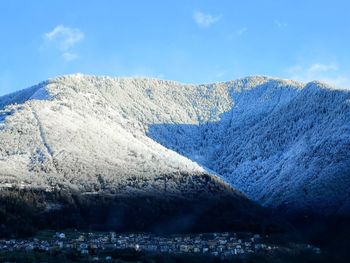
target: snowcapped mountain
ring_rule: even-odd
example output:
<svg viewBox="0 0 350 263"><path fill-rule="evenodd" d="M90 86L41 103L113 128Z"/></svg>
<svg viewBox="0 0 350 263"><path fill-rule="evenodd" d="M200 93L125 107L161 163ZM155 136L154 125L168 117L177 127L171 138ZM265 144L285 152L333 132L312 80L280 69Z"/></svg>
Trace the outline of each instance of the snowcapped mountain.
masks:
<svg viewBox="0 0 350 263"><path fill-rule="evenodd" d="M172 124L151 125L149 135L162 144L194 160L213 171L254 200L264 205L287 208L292 210L321 211L326 214L350 212L350 90L337 90L324 84L316 82L305 85L273 79L249 78L225 84L224 94L230 94L228 100L226 95L221 97L233 104L227 111L217 110L215 101L211 109L221 114L219 120L211 120L198 125L186 124L182 125Z"/></svg>
<svg viewBox="0 0 350 263"><path fill-rule="evenodd" d="M0 181L3 187L19 186L33 188L71 188L86 193L106 191L117 193L143 192L176 193L187 192L191 189L206 187L208 180L219 190L229 188L224 181L229 183L252 199L264 205L297 209L321 209L326 213L350 211L350 91L338 90L321 83L313 82L306 85L296 82L263 77L251 77L228 82L202 85L189 85L155 79L96 77L77 74L55 78L28 89L0 98Z"/></svg>

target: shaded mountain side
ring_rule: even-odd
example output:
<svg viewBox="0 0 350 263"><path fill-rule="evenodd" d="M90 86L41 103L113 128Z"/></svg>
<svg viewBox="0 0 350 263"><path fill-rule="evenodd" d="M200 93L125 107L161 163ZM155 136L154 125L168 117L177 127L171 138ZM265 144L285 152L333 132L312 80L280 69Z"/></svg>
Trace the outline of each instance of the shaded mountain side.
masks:
<svg viewBox="0 0 350 263"><path fill-rule="evenodd" d="M9 189L0 191L0 237L15 235L29 235L38 230L47 229L59 229L76 228L89 231L146 232L152 232L160 234L198 232L225 231L248 231L262 233L271 233L287 231L288 227L271 216L269 211L250 201L242 195L225 186L212 181L210 176L204 175L197 181L193 181L194 187L202 190L183 191L182 195L164 191L162 194L138 193L122 195L110 194L103 192L97 192L90 194L83 194L74 190L56 191L49 192L44 190L24 189Z"/></svg>
<svg viewBox="0 0 350 263"><path fill-rule="evenodd" d="M350 91L334 90L317 83L311 83L301 90L293 88L263 85L255 87L253 91L248 91L242 94L232 94L234 101L236 97L236 106L222 114L220 121L198 124L150 124L147 135L163 145L197 162L226 180L249 197L261 204L299 213L317 213L331 215L335 213L344 214L350 214L350 196L349 192L350 180Z"/></svg>

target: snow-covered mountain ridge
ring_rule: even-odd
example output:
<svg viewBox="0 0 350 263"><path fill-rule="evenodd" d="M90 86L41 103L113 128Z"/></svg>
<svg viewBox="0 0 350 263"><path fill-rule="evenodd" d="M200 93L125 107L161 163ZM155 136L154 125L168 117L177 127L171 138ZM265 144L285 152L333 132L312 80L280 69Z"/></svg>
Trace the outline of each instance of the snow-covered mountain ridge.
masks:
<svg viewBox="0 0 350 263"><path fill-rule="evenodd" d="M263 77L250 77L229 82L199 85L187 85L175 82L152 79L97 77L81 75L71 75L55 78L26 90L0 97L0 179L2 184L19 184L44 187L65 185L87 192L128 185L124 191L156 191L164 188L164 175L171 174L178 178L183 174L199 175L211 173L217 175L253 199L264 205L319 209L328 213L350 210L350 95L350 91L333 89L323 83L313 82L305 85L297 82ZM126 183L132 178L138 178L135 188ZM168 188L176 192L178 187L177 183L169 183Z"/></svg>

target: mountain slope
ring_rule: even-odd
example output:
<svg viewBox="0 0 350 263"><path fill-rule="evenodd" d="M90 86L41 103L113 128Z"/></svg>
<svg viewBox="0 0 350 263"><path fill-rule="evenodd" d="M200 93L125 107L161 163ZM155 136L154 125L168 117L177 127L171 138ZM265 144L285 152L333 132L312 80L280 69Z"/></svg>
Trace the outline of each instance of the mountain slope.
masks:
<svg viewBox="0 0 350 263"><path fill-rule="evenodd" d="M222 114L220 121L198 125L152 125L150 129L150 136L165 145L202 164L215 172L253 199L264 205L279 207L283 207L294 210L321 211L326 214L335 213L349 213L350 197L349 193L350 177L350 92L343 90L335 90L321 83L310 83L303 87L272 80L248 90L238 91L231 89L233 108ZM195 141L194 145L182 142ZM176 137L168 136L170 133Z"/></svg>
<svg viewBox="0 0 350 263"><path fill-rule="evenodd" d="M194 174L201 174L205 173L204 169L187 159L163 147L144 135L146 127L150 113L140 114L142 107L136 99L138 94L131 95L115 82L108 78L102 79L76 76L59 78L43 85L38 89L31 88L32 96L28 95L28 90L23 92L23 97L31 98L23 104L12 106L3 112L2 116L8 115L1 131L1 161L0 170L3 182L10 183L21 181L32 186L61 186L75 187L83 191L93 191L104 186L114 188L119 185L126 186L125 181L131 177L142 178L147 181L163 174L189 173ZM43 89L50 94L50 98L39 96L41 100L37 100L36 94L43 93ZM5 97L1 101L14 101ZM17 93L16 96L23 100L22 95ZM151 180L150 187L156 182ZM123 104L118 102L123 99Z"/></svg>
<svg viewBox="0 0 350 263"><path fill-rule="evenodd" d="M300 83L263 77L252 77L229 82L203 85L185 85L175 82L150 79L116 78L73 75L55 78L32 88L0 98L0 179L3 186L9 187L15 185L28 188L73 189L84 193L107 192L122 194L139 193L160 193L179 194L193 192L193 188L206 188L206 184L193 183L201 180L201 176L208 176L217 189L230 189L219 176L253 199L265 205L284 206L294 209L324 209L325 213L350 210L349 198L350 136L349 92L331 89L320 83L311 83L305 86Z"/></svg>
<svg viewBox="0 0 350 263"><path fill-rule="evenodd" d="M30 234L37 229L79 228L88 230L141 231L161 232L159 233L198 231L259 231L279 228L269 217L265 210L231 187L221 179L211 174L195 162L161 145L145 135L150 123L162 123L168 121L185 119L191 122L197 108L177 110L178 104L171 104L164 100L160 100L160 96L171 98L179 87L178 96L185 90L185 86L164 81L141 79L119 79L75 75L55 78L31 88L0 98L0 237L5 236ZM181 103L185 106L190 95L183 94ZM152 98L152 92L159 92L158 101ZM167 113L177 111L172 115Z"/></svg>

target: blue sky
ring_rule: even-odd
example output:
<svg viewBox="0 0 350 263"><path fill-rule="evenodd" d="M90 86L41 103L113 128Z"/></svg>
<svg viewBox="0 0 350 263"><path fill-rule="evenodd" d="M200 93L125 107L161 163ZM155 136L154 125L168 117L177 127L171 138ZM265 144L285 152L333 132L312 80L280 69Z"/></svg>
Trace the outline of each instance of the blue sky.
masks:
<svg viewBox="0 0 350 263"><path fill-rule="evenodd" d="M236 0L146 0L118 0L80 1L2 0L0 4L1 15L0 20L0 95L28 87L56 75L79 73L119 76L147 76L175 80L188 83L203 83L227 80L253 75L265 75L307 81L319 79L344 87L350 87L350 1L344 0Z"/></svg>

